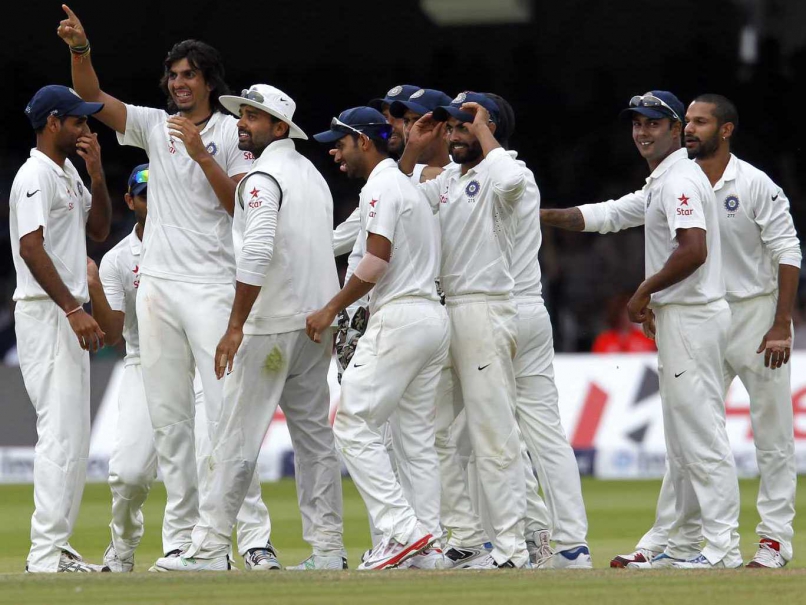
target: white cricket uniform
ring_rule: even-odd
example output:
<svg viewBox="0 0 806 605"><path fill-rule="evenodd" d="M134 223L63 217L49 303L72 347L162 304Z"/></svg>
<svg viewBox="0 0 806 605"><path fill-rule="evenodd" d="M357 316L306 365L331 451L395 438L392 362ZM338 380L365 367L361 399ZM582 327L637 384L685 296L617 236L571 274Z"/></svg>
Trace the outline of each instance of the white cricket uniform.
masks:
<svg viewBox="0 0 806 605"><path fill-rule="evenodd" d="M134 231L103 256L99 271L105 295L112 310L124 313L123 337L126 343L126 355L118 402L118 418L115 437L115 446L110 458L108 482L112 492L112 519L110 526L112 541L119 558L125 559L133 555L142 537L144 530L142 506L157 475L157 457L142 377L136 309L136 296L140 279L141 242ZM200 378L197 371L194 380L196 457L201 491L205 489L204 477L211 449ZM263 518L253 522L239 517L238 530L238 544L266 543L270 529ZM168 506L163 517L163 536L171 536L177 533L177 525L181 526L182 518ZM242 515L264 509L262 502L254 502L241 510ZM249 535L258 530L261 535ZM246 551L242 546L240 553L244 555ZM259 500L259 487L256 491Z"/></svg>
<svg viewBox="0 0 806 605"><path fill-rule="evenodd" d="M194 433L193 376L196 367L202 379L209 435L214 434L221 411L222 383L216 379L213 356L221 336L225 333L234 293L233 280L235 270L230 218L218 199L199 165L191 159L181 141L169 136L167 122L168 114L163 110L127 105L126 133L118 134L119 143L143 148L149 156L149 215L144 234L137 308L141 349L141 366L160 468L166 488L169 506L182 522L174 526L172 534L163 536L163 550L183 549L190 544L192 530L198 519L198 481ZM208 151L229 176L246 173L251 165L251 154L237 149L237 121L232 117L216 111L201 131L201 138ZM253 492L246 502L261 502L259 510L245 511L244 519L257 520L264 526L250 529L247 533L255 537L268 535L268 515L257 492ZM248 549L266 546L264 542L239 545ZM252 485L259 491L257 479Z"/></svg>
<svg viewBox="0 0 806 605"><path fill-rule="evenodd" d="M329 395L327 376L332 350L331 332L324 333L319 344L311 342L305 334L306 316L324 306L338 291L338 281L332 247L333 202L326 182L310 161L296 151L292 139L272 141L237 188L233 228L238 282L262 287L243 328L244 338L225 383L223 412L210 463L210 493L201 497L200 520L195 528L189 555L210 558L226 555L237 511L242 503L255 470L260 449L278 405L284 410L295 451L295 470L305 540L311 544L316 554L344 554L342 536L340 468L329 423Z"/></svg>
<svg viewBox="0 0 806 605"><path fill-rule="evenodd" d="M800 245L789 210L789 201L781 189L763 172L732 154L724 173L714 186L718 208L726 298L733 314L723 372L726 390L737 375L749 393L752 431L761 479L756 506L761 520L756 529L758 536L779 542L781 555L788 561L793 557L792 539L797 476L795 464L793 418L791 398L791 367L788 363L775 371L764 367L764 355L755 353L760 342L773 323L778 299L778 267L782 264L801 267ZM674 485L665 476L658 504L655 524L639 542L638 547L660 551L666 546L670 529L674 521ZM699 525L695 522L688 532L691 543L696 544L700 534Z"/></svg>
<svg viewBox="0 0 806 605"><path fill-rule="evenodd" d="M84 489L90 434L90 413L89 354L81 348L65 314L43 290L20 255L20 238L43 228L44 248L65 285L76 300L83 305L89 300L86 276L86 223L92 200L77 171L68 159L62 168L40 151L32 149L29 158L16 174L9 197L9 222L13 260L17 276L17 284L13 297L15 301L15 328L20 366L25 386L37 415L37 438L34 467L34 511L31 522L31 545L26 568L32 572L56 572L62 551L76 552L69 544Z"/></svg>
<svg viewBox="0 0 806 605"><path fill-rule="evenodd" d="M440 370L448 354L449 330L445 311L439 303L434 282L439 268L439 240L433 217L418 191L389 158L375 166L361 192L359 205L361 214L361 243L372 233L388 239L393 247L387 270L370 292L370 319L366 332L359 341L355 354L342 379L342 399L333 427L337 444L350 473L365 502L374 526L387 538L406 543L415 529L419 511L426 510L431 518L439 514L439 467L434 445L435 396ZM411 482L415 502L409 501L395 475L382 435L383 427L394 412L400 427L399 439L394 448L403 454L397 459L399 474L406 474Z"/></svg>
<svg viewBox="0 0 806 605"><path fill-rule="evenodd" d="M728 568L741 564L738 529L739 497L736 470L725 427L723 360L726 354L730 315L721 273L722 265L718 210L713 190L701 169L687 157L684 147L672 153L655 168L642 191L624 196L618 200L581 206L586 231L609 232L644 224L646 276L659 272L677 246L676 229L700 228L706 231L707 259L693 274L670 287L652 295L650 305L655 313L660 385L668 461L676 496L676 519L671 531L667 553L674 558L683 558L677 549L686 547L683 529L701 512L704 547L701 552L713 564L723 561Z"/></svg>
<svg viewBox="0 0 806 605"><path fill-rule="evenodd" d="M513 360L516 350L516 310L512 297L514 281L510 268L517 219L515 209L527 193L528 174L505 150L497 148L463 176L460 165L451 165L436 178L420 185L434 211L439 212L442 246L441 283L451 324L451 364L462 390L462 398L479 475L494 532L492 557L500 564L510 561L520 568L528 559L524 540L525 490L519 433L514 414L516 390ZM440 409L438 416L438 430L443 430L451 415Z"/></svg>

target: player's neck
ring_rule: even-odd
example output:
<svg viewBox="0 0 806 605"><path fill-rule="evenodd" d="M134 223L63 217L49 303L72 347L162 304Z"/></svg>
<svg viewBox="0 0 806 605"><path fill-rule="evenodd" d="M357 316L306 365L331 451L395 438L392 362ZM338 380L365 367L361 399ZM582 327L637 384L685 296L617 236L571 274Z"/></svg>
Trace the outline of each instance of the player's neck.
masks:
<svg viewBox="0 0 806 605"><path fill-rule="evenodd" d="M708 178L712 186L713 186L721 179L730 160L730 151L729 146L725 145L719 147L715 153L709 157L705 158L697 158L696 161Z"/></svg>
<svg viewBox="0 0 806 605"><path fill-rule="evenodd" d="M214 112L213 108L212 108L209 103L196 107L189 111L185 112L180 111L180 115L188 119L201 129L203 129L208 123Z"/></svg>
<svg viewBox="0 0 806 605"><path fill-rule="evenodd" d="M362 176L365 181L369 179L370 175L377 166L379 164L386 159L389 157L376 152L371 154L368 158L364 169L365 173Z"/></svg>
<svg viewBox="0 0 806 605"><path fill-rule="evenodd" d="M63 168L67 157L67 155L57 149L53 143L38 135L36 149L45 155L60 167Z"/></svg>
<svg viewBox="0 0 806 605"><path fill-rule="evenodd" d="M143 237L144 229L144 224L139 222L137 222L135 228L135 232L139 240L142 241Z"/></svg>
<svg viewBox="0 0 806 605"><path fill-rule="evenodd" d="M443 149L441 148L439 152L435 154L424 162L429 167L443 168L450 163L450 156L447 148Z"/></svg>

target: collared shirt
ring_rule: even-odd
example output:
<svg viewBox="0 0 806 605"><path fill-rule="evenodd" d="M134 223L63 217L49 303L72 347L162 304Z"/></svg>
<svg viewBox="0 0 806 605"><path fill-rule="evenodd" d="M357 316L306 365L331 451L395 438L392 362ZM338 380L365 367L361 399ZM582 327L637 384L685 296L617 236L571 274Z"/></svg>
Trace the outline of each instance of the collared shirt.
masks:
<svg viewBox="0 0 806 605"><path fill-rule="evenodd" d="M140 353L139 344L139 336L136 309L136 297L140 279L140 262L142 245L135 228L130 234L104 255L99 268L99 272L105 296L112 310L125 313L122 335L126 343L126 364L139 360Z"/></svg>
<svg viewBox="0 0 806 605"><path fill-rule="evenodd" d="M17 285L13 297L14 301L46 299L48 295L34 277L20 255L20 238L43 227L44 248L54 265L59 276L74 298L82 304L89 300L87 284L86 261L86 223L92 203L92 197L70 160L65 160L64 169L37 149L32 149L29 158L16 174L9 197L12 256L17 276Z"/></svg>
<svg viewBox="0 0 806 605"><path fill-rule="evenodd" d="M363 246L370 232L381 236L392 242L392 251L387 270L370 291L370 313L374 312L385 304L401 297L416 296L438 301L435 282L439 269L440 250L438 230L432 215L417 187L412 184L410 179L401 173L394 160L385 159L374 168L361 191L359 205L361 216L361 228L360 241Z"/></svg>
<svg viewBox="0 0 806 605"><path fill-rule="evenodd" d="M451 165L436 178L420 185L434 211L439 213L442 245L442 261L440 275L441 285L447 297L468 294L507 295L513 291L514 283L510 265L517 222L515 208L525 196L528 188L528 171L502 148L495 148L479 164L462 175L460 165Z"/></svg>
<svg viewBox="0 0 806 605"><path fill-rule="evenodd" d="M689 159L685 148L681 148L664 159L646 180L646 184L642 190L605 202L580 206L585 222L585 231L612 232L645 224L645 272L647 277L659 272L678 245L676 229L700 228L706 231L707 259L693 274L673 285L651 295L652 305L673 304L703 304L724 298L725 288L722 276L722 259L716 198L707 178L699 166Z"/></svg>
<svg viewBox="0 0 806 605"><path fill-rule="evenodd" d="M142 273L166 279L198 283L233 283L235 270L230 217L220 202L202 169L188 154L182 141L169 135L167 121L170 116L164 110L127 105L126 132L118 135L119 143L143 148L149 156L149 182L148 190L149 214L143 241ZM208 152L230 177L247 172L252 164L252 154L238 149L237 122L234 117L215 112L201 131L201 138Z"/></svg>
<svg viewBox="0 0 806 605"><path fill-rule="evenodd" d="M714 186L717 204L722 245L723 271L726 287L726 297L728 301L738 301L778 291L778 265L783 264L801 267L800 245L789 209L789 202L783 191L763 172L732 155L721 178Z"/></svg>

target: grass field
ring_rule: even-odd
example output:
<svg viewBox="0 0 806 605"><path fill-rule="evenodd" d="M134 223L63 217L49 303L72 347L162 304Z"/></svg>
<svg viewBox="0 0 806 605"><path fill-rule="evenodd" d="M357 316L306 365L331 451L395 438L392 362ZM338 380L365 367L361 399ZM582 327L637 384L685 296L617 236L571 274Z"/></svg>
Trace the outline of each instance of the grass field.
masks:
<svg viewBox="0 0 806 605"><path fill-rule="evenodd" d="M501 571L476 572L470 571L418 572L412 571L315 573L289 572L169 575L143 573L160 554L160 525L165 493L161 485L156 485L145 508L147 532L136 557L138 574L75 575L71 574L25 575L21 573L29 545L29 524L33 505L31 486L0 486L0 603L39 604L247 605L252 603L291 604L389 604L418 602L431 603L523 603L545 599L619 605L705 602L739 604L765 602L806 603L806 566L796 559L783 571L754 570L638 572L606 569L612 555L629 551L651 523L660 482L606 482L587 480L582 484L589 515L589 541L596 568L593 572ZM272 514L273 528L272 538L284 565L296 564L310 553L301 536L301 527L292 480L263 486L264 498ZM108 540L110 498L107 486L88 485L72 544L90 561L99 563ZM357 565L361 553L370 544L364 507L351 482L345 481L345 539L351 569ZM747 561L756 549L754 529L758 520L754 505L757 481L742 481L742 551ZM797 517L795 551L806 559L806 522Z"/></svg>

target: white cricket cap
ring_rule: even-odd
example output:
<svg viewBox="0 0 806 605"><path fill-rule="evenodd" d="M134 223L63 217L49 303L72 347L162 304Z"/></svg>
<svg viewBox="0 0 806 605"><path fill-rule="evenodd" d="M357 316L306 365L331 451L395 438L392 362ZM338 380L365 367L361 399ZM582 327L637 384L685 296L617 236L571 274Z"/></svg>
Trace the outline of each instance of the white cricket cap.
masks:
<svg viewBox="0 0 806 605"><path fill-rule="evenodd" d="M219 99L222 105L229 111L237 116L240 114L240 107L244 105L250 106L265 112L281 120L289 125L289 137L307 140L307 135L292 120L296 108L296 104L293 99L282 91L272 86L264 84L256 84L247 89L243 90L241 96L229 95L222 95Z"/></svg>

